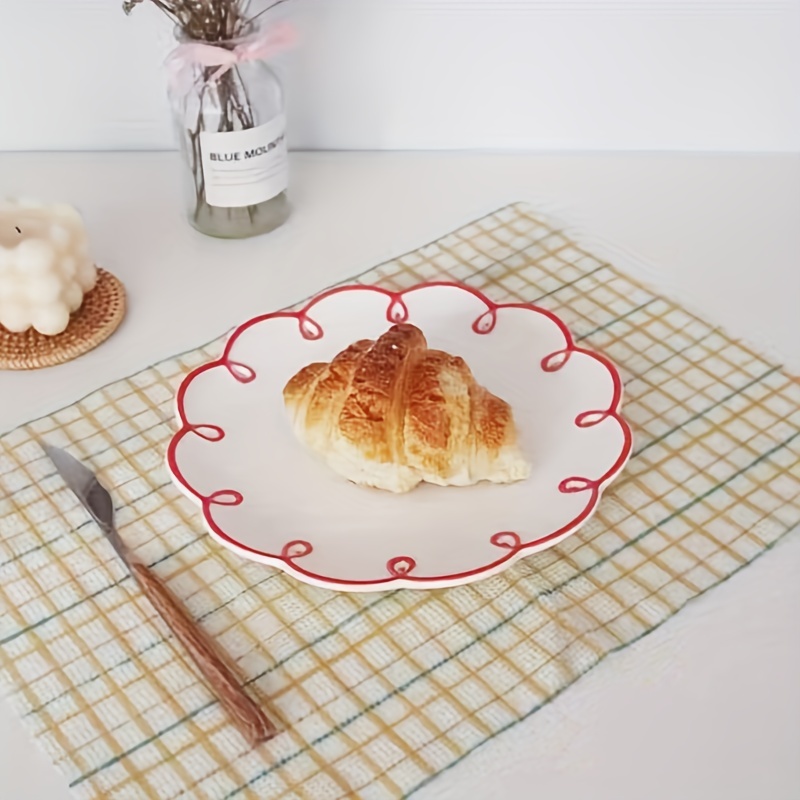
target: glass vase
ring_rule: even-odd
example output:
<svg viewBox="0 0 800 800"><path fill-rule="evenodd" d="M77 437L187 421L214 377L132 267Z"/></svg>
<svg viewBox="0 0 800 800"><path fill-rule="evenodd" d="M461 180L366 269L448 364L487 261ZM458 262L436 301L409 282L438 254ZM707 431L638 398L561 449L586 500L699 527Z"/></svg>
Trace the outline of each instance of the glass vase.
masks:
<svg viewBox="0 0 800 800"><path fill-rule="evenodd" d="M169 96L182 155L186 202L189 222L203 234L223 238L245 238L275 230L289 217L290 209L286 193L288 182L288 158L285 130L284 92L277 76L264 60L244 60L223 65L207 66L189 61L184 63L178 80L170 79ZM249 41L245 37L228 41L196 42L180 38L182 44L196 44L233 51Z"/></svg>

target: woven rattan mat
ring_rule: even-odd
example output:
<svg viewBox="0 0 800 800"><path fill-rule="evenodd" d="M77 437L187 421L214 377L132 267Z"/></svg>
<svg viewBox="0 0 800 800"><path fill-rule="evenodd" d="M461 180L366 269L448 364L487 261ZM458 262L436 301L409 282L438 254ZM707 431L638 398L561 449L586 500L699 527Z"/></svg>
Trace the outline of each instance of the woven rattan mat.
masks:
<svg viewBox="0 0 800 800"><path fill-rule="evenodd" d="M86 295L82 306L71 318L67 329L58 335L48 336L39 333L32 328L22 333L11 333L0 325L0 369L21 370L39 369L67 362L99 346L116 330L124 318L126 307L126 297L123 285L113 274L99 268L97 285Z"/></svg>
<svg viewBox="0 0 800 800"><path fill-rule="evenodd" d="M3 436L0 463L0 673L18 713L81 798L401 798L536 710L606 656L656 628L691 600L743 568L800 521L800 388L777 366L596 258L525 206L515 204L361 276L359 280L398 289L428 279L457 279L479 288L497 301L536 301L558 313L587 345L605 351L622 369L627 399L624 411L635 429L636 453L587 526L559 546L516 563L503 574L469 586L433 592L398 591L353 596L317 589L225 551L206 535L197 509L170 484L162 459L171 432L173 391L188 369L220 353L222 339L154 366ZM87 460L116 491L122 534L185 601L191 612L237 662L253 694L274 707L285 732L259 750L249 751L152 609L44 457L34 437L43 437Z"/></svg>

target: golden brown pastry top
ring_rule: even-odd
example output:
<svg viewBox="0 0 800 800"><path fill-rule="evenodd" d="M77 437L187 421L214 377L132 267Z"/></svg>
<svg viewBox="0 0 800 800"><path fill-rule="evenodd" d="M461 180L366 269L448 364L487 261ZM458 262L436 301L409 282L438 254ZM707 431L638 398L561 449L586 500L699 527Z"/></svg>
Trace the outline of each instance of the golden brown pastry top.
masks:
<svg viewBox="0 0 800 800"><path fill-rule="evenodd" d="M426 339L417 326L398 323L376 340L359 340L338 354L330 363L313 363L298 372L284 388L285 403L294 416L295 430L313 448L325 454L332 450L378 464L394 464L420 474L419 479L439 483L468 483L470 478L493 480L491 473L503 449L516 448L516 433L510 406L479 385L463 359L438 350L428 350Z"/></svg>

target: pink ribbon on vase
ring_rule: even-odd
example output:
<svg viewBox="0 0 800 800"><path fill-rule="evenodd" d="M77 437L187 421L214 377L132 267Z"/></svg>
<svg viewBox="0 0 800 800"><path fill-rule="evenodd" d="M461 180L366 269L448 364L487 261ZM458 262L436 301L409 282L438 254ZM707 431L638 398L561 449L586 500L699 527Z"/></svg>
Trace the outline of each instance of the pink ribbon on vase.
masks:
<svg viewBox="0 0 800 800"><path fill-rule="evenodd" d="M193 74L193 67L219 67L205 82L212 83L218 80L231 69L245 62L268 59L287 49L293 45L296 39L294 29L285 22L268 27L265 31L243 40L231 50L214 44L194 41L181 44L167 57L166 64L169 74L170 86L175 91L184 94L191 90L196 81Z"/></svg>

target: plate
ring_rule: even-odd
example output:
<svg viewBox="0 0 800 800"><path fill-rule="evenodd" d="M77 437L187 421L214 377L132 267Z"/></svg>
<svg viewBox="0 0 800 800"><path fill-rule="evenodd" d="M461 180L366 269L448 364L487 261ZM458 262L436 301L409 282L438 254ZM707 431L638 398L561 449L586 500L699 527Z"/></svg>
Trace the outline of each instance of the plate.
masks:
<svg viewBox="0 0 800 800"><path fill-rule="evenodd" d="M449 283L428 283L400 292L358 285L338 287L316 297L301 310L270 313L245 322L232 333L221 357L190 372L176 393L179 429L169 444L166 462L175 482L201 509L211 535L243 557L275 566L308 583L339 590L364 591L393 588L438 588L467 583L499 572L517 559L554 545L576 531L596 509L603 490L623 468L633 447L630 428L620 415L622 384L618 371L606 357L577 346L565 324L551 311L529 304L497 304L473 288ZM423 331L431 347L464 357L478 382L511 404L523 449L532 466L530 479L513 484L442 487L424 484L402 495L353 485L336 474L296 439L283 404L282 387L300 368L312 362L327 361L358 338L377 338L396 322L411 322Z"/></svg>

